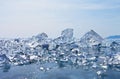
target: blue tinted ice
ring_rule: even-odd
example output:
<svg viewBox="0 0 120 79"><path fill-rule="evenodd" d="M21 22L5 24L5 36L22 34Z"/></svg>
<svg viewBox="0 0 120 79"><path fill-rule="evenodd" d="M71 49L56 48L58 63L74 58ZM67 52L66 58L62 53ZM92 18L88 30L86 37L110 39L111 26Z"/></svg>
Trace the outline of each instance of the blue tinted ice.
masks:
<svg viewBox="0 0 120 79"><path fill-rule="evenodd" d="M68 28L70 29L67 29L63 30L60 36L54 39L48 38L47 34L43 33L37 35L30 38L22 39L23 38L11 39L1 39L0 42L0 74L2 74L2 76L0 75L2 79L14 79L12 78L19 79L49 79L47 78L56 79L104 79L116 79L119 77L120 65L120 42L116 41L112 41L107 39L104 39L94 31L92 30L86 33L80 40L76 40L73 36L73 29ZM112 73L115 77L110 77L111 75ZM61 75L63 76L59 76L59 74ZM25 71L25 74L21 74L24 73Z"/></svg>

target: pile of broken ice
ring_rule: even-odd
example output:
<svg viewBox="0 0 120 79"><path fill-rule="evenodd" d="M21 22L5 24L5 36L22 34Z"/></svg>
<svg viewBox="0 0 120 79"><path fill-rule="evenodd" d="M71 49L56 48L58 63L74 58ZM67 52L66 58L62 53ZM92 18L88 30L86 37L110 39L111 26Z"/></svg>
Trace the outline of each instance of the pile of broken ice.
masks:
<svg viewBox="0 0 120 79"><path fill-rule="evenodd" d="M78 39L74 38L73 35L73 29L64 29L66 30L62 31L61 36L58 37L54 39L48 38L47 34L43 33L37 35L30 38L26 38L8 39L0 39L0 69L1 69L5 72L7 72L10 68L12 66L19 66L28 65L34 63L39 64L40 67L38 68L42 71L48 71L55 68L81 68L86 70L90 70L90 69L96 72L96 74L100 76L105 74L105 73L107 69L111 69L116 71L120 71L120 43L117 41L112 41L107 39L103 39L102 37L92 30L86 33L82 38Z"/></svg>

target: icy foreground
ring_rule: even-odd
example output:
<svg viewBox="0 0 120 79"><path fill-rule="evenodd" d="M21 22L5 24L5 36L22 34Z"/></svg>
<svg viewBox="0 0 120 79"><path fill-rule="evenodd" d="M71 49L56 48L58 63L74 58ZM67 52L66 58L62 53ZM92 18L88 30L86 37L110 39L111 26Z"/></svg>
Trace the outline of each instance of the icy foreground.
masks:
<svg viewBox="0 0 120 79"><path fill-rule="evenodd" d="M73 29L66 29L62 31L61 36L58 37L54 39L49 39L46 33L42 33L37 35L30 38L22 39L23 38L11 39L1 39L0 42L0 79L104 79L119 79L120 72L120 44L119 40L104 39L94 31L92 30L86 33L82 38L78 39L74 38L73 35Z"/></svg>

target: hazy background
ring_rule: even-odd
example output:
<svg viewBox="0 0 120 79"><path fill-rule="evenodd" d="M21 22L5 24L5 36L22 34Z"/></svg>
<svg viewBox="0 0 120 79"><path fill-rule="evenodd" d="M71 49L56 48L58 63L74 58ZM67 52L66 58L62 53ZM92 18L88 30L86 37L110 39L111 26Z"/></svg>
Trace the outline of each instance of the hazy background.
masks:
<svg viewBox="0 0 120 79"><path fill-rule="evenodd" d="M5 38L24 37L29 37L33 35L35 35L39 33L44 32L48 34L48 36L53 38L59 36L61 31L66 28L73 28L75 33L75 36L80 37L86 32L92 29L99 33L101 36L105 37L111 35L120 35L120 0L0 0L0 38Z"/></svg>

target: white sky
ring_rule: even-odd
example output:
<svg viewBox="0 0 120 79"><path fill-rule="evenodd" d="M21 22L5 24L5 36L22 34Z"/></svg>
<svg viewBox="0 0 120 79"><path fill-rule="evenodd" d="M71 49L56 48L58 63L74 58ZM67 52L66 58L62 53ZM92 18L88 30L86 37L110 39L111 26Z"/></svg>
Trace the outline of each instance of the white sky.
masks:
<svg viewBox="0 0 120 79"><path fill-rule="evenodd" d="M64 29L69 28L73 28L75 33L76 38L77 37L80 37L86 32L92 29L99 33L101 36L105 37L111 35L120 35L120 11L120 1L118 0L0 0L0 37L2 38L6 38L25 37L29 37L36 34L44 32L48 34L49 37L54 37L52 38L59 36L61 31Z"/></svg>

